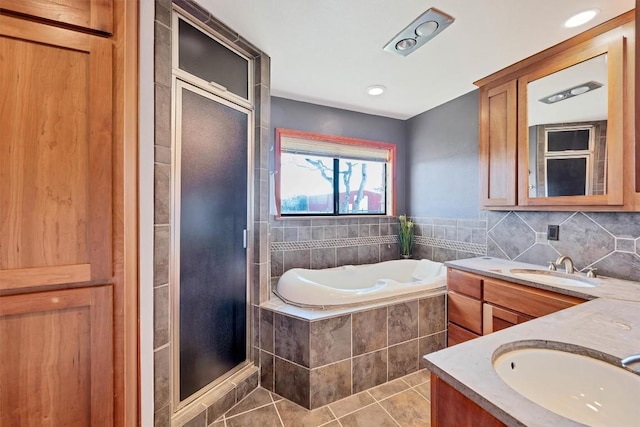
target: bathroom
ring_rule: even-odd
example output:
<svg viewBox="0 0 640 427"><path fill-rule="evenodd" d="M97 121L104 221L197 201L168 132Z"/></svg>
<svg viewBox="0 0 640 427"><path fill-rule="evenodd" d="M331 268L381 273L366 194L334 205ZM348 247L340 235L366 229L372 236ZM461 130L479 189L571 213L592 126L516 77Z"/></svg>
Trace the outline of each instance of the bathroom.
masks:
<svg viewBox="0 0 640 427"><path fill-rule="evenodd" d="M508 259L545 266L563 254L570 255L581 269L596 267L599 274L640 282L640 214L636 212L593 212L567 209L536 211L484 210L480 205L479 162L479 93L476 89L403 119L336 108L340 101L322 105L269 94L269 76L278 67L263 53L257 57L256 85L261 85L254 100L256 106L254 200L254 238L252 271L253 359L260 372L251 374L245 382L233 383L235 399L210 401L199 406L177 404L170 373L173 368L171 325L173 291L170 284L171 206L171 134L166 122L170 122L170 69L162 69L170 60L171 20L166 2L158 1L155 13L155 81L156 107L155 178L154 337L154 415L157 425L192 425L219 420L216 424L242 422L269 423L275 412L287 426L286 416L310 416L308 411L275 400L285 388L310 388L309 371L313 377L313 366L299 361L290 364L301 372L287 372L299 381L277 388L274 377L274 360L286 361L263 336L275 334L274 313L258 306L268 302L279 277L290 268L329 268L349 264L366 264L396 259L399 249L394 238L398 226L395 218L279 218L274 207L274 159L276 129L294 130L325 135L386 142L396 145L396 173L395 192L396 214L407 212L415 224L414 258L442 262L484 256ZM251 394L258 412L252 415L237 407L224 418L212 420L215 404L228 409L259 382L261 389L277 393ZM190 2L175 3L196 18L219 30L214 6L208 11ZM320 407L305 425L330 425L339 416ZM418 387L429 383L415 376L403 383L421 405L429 405L410 382L419 381ZM429 332L438 339L431 351L445 347L443 327ZM546 240L549 224L559 225L560 240ZM291 316L289 323L281 319L279 328L304 328ZM301 397L294 393L287 398L308 407L310 396ZM419 361L406 374L421 375L423 364ZM353 375L348 369L333 375ZM397 361L383 360L390 368ZM261 40L248 40L259 47ZM386 376L392 382L397 376Z"/></svg>

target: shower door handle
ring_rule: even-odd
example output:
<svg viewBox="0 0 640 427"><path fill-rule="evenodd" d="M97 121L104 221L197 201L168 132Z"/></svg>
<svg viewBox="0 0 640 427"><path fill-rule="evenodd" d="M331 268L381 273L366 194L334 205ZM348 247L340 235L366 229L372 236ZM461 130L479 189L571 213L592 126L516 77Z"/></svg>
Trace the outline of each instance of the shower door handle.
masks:
<svg viewBox="0 0 640 427"><path fill-rule="evenodd" d="M243 248L246 249L247 247L247 229L243 229Z"/></svg>

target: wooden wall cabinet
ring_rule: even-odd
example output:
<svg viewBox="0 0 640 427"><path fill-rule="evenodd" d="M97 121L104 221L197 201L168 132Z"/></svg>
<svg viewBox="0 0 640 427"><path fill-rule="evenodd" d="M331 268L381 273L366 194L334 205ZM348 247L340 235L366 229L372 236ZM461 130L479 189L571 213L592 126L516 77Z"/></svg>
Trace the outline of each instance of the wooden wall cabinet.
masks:
<svg viewBox="0 0 640 427"><path fill-rule="evenodd" d="M486 209L541 210L637 210L640 206L640 194L636 188L636 176L640 171L634 160L637 155L634 139L634 85L635 35L634 10L622 15L476 82L480 89L480 134L479 147L481 192L480 197L481 207ZM555 196L547 184L547 157L538 156L536 148L530 148L530 144L542 144L538 140L530 141L529 105L539 106L537 97L528 97L531 83L552 76L606 54L606 66L602 92L607 94L606 117L606 148L596 148L591 141L585 159L583 193L561 192ZM577 123L558 123L557 113L548 126L574 126L582 122L576 118ZM568 100L554 104L554 108L571 108ZM566 158L578 156L577 151L566 150ZM575 117L576 113L572 110L566 117ZM606 154L599 154L598 150L605 150ZM547 156L546 145L542 151ZM560 168L567 168L564 162Z"/></svg>
<svg viewBox="0 0 640 427"><path fill-rule="evenodd" d="M61 23L111 34L113 31L113 0L67 0L63 1L55 0L0 0L0 9L6 10Z"/></svg>

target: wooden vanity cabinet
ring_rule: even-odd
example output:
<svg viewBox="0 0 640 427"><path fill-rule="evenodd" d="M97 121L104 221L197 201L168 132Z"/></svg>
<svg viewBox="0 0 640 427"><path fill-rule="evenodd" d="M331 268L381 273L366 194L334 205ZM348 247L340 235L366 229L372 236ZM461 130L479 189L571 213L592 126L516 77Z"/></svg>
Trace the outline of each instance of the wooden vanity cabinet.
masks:
<svg viewBox="0 0 640 427"><path fill-rule="evenodd" d="M447 275L448 295L448 347L477 337L482 336L482 278L476 275L449 268L448 269Z"/></svg>
<svg viewBox="0 0 640 427"><path fill-rule="evenodd" d="M448 268L447 276L448 292L448 346L450 346L552 313L582 303L584 299L565 295L550 291L522 285Z"/></svg>
<svg viewBox="0 0 640 427"><path fill-rule="evenodd" d="M501 427L505 425L471 400L432 373L430 382L431 392L431 427L456 427L463 426L486 427Z"/></svg>

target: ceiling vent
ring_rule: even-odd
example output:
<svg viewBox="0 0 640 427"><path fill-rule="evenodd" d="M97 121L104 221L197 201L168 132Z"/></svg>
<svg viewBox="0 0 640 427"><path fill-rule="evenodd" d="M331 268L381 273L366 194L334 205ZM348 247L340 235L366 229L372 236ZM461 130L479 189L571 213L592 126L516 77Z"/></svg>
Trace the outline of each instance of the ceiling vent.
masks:
<svg viewBox="0 0 640 427"><path fill-rule="evenodd" d="M399 33L390 41L385 45L384 50L402 56L406 56L413 52L448 27L456 19L434 8L430 8Z"/></svg>

